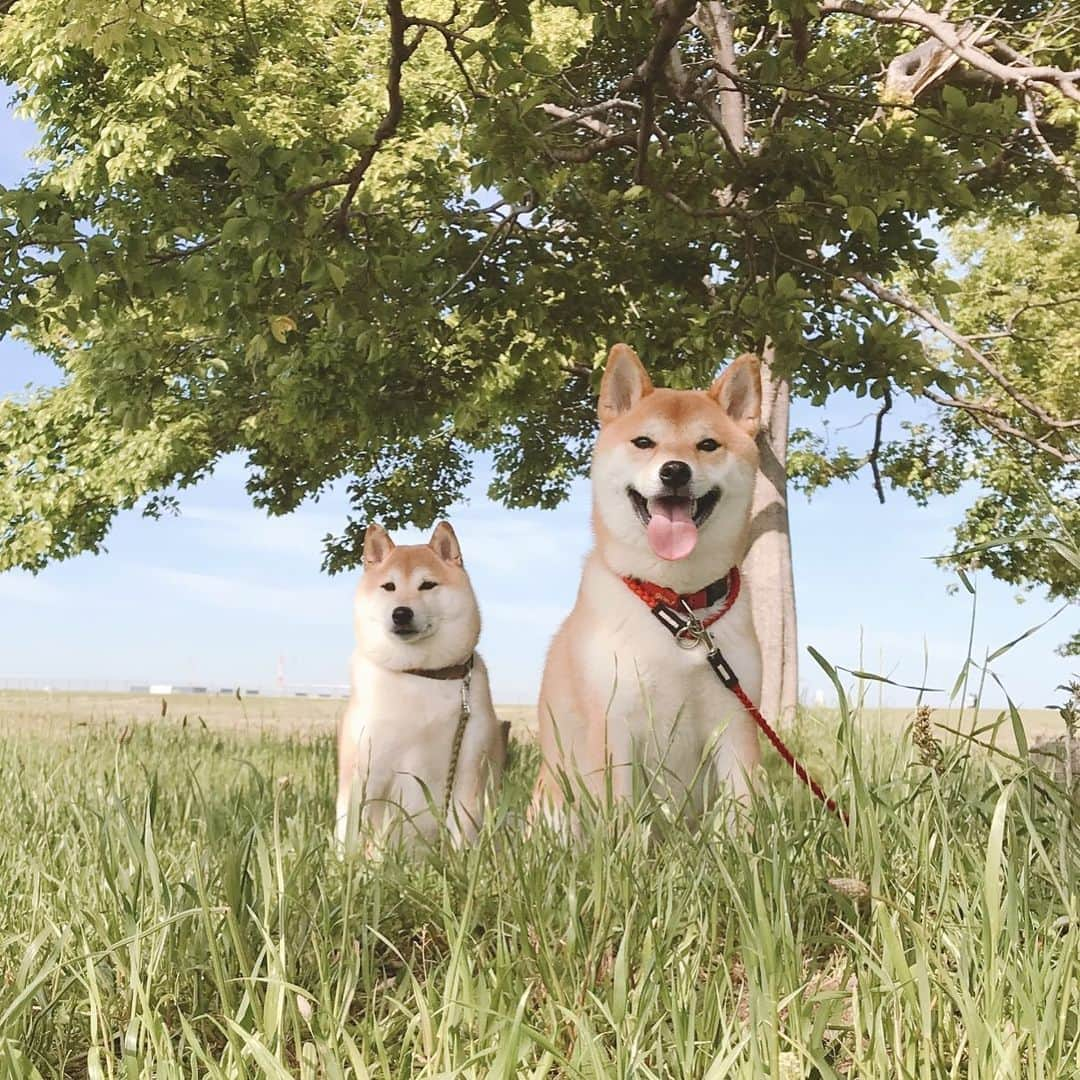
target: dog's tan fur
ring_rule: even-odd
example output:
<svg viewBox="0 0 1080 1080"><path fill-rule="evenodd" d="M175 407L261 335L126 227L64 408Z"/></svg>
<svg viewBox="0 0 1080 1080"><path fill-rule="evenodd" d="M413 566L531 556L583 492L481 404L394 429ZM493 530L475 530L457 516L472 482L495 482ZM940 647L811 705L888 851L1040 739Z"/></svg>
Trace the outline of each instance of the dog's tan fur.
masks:
<svg viewBox="0 0 1080 1080"><path fill-rule="evenodd" d="M563 809L565 780L580 777L595 796L603 796L609 781L616 796L630 795L635 766L642 765L657 787L684 806L690 817L703 809L723 786L743 797L760 755L754 723L705 662L704 649L682 650L621 579L628 575L688 594L721 577L745 555L758 453L755 440L760 416L760 371L756 357L740 356L707 391L655 389L636 354L626 345L616 345L609 355L599 399L600 430L593 460L593 527L596 545L586 562L576 605L552 643L544 672L539 705L539 731L543 760L533 807L558 817ZM671 562L655 556L628 502L627 486L650 496L659 485L658 466L674 458L692 466L696 496L714 488L722 492L712 514L699 529L698 545L689 556ZM713 636L733 665L752 699L760 696L761 657L750 614L749 588L746 582L734 606L712 629ZM644 433L656 441L654 449L636 449L630 441ZM721 448L707 453L697 447L706 438L716 439Z"/></svg>
<svg viewBox="0 0 1080 1080"><path fill-rule="evenodd" d="M351 837L350 823L358 821L371 840L398 830L406 839L431 838L438 829L437 811L447 783L454 735L461 712L461 679L434 679L410 673L409 669L435 670L451 667L474 657L470 696L471 712L462 740L447 823L455 839L471 839L484 817L485 801L500 781L506 741L494 711L486 667L475 650L480 632L480 614L454 532L447 523L439 523L428 545L396 546L380 525L370 525L365 537L363 574L353 603L356 646L352 662L352 696L338 729L337 836L343 844ZM408 640L394 633L391 611L401 605L414 610L419 631ZM424 583L434 583L434 588L420 589Z"/></svg>

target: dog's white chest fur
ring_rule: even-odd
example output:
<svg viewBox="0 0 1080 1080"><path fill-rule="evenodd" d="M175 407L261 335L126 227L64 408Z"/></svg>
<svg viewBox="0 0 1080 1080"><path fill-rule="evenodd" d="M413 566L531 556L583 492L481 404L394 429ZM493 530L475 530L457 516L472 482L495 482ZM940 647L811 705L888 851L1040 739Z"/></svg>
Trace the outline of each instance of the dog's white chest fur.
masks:
<svg viewBox="0 0 1080 1080"><path fill-rule="evenodd" d="M369 834L385 834L393 827L409 823L408 834L430 838L437 834L450 772L455 734L462 719L462 680L435 679L384 669L360 656L353 661L353 693L339 732L342 756L347 760L351 787L339 792L338 837L346 837L350 806ZM499 724L493 709L486 669L477 655L468 692L469 708L457 757L453 786L454 813L448 821L452 834L472 835L480 823L491 760L498 756Z"/></svg>
<svg viewBox="0 0 1080 1080"><path fill-rule="evenodd" d="M453 737L462 712L461 681L428 679L383 669L360 658L353 663L354 703L347 712L343 737L361 749L357 762L360 782L381 790L392 777L395 788L407 790L411 785L403 781L419 778L430 786L435 797L440 799L445 786Z"/></svg>
<svg viewBox="0 0 1080 1080"><path fill-rule="evenodd" d="M607 721L612 763L619 764L616 748L642 769L654 785L688 797L692 808L700 811L711 778L727 780L743 791L742 771L756 762L754 724L708 663L704 646L683 648L643 602L610 572L595 562L586 570L581 599L598 614L605 609L608 616L590 621L590 632L586 640L587 660L583 666L595 694L607 693ZM749 603L742 596L730 611L710 627L710 633L753 699L760 693L760 658L749 622Z"/></svg>
<svg viewBox="0 0 1080 1080"><path fill-rule="evenodd" d="M746 794L760 754L755 723L708 663L705 645L684 649L638 596L594 553L587 561L576 606L551 647L541 695L540 739L544 762L537 798L542 800L563 784L558 772L580 777L595 796L604 794L609 774L613 794L632 798L645 787L691 818L728 791L740 798ZM709 627L708 631L753 701L760 697L761 657L751 619L749 598L745 586L729 611ZM706 619L711 608L698 613Z"/></svg>

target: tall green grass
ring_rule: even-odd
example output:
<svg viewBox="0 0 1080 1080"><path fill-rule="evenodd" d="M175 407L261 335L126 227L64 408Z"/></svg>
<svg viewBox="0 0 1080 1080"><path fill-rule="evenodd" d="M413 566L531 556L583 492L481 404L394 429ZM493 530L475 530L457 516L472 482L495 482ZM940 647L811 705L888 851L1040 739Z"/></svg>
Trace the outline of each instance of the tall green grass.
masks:
<svg viewBox="0 0 1080 1080"><path fill-rule="evenodd" d="M418 857L391 850L378 862L338 859L330 844L334 763L331 743L217 733L164 720L126 732L86 728L63 740L20 732L0 745L0 1077L688 1077L1068 1077L1080 1075L1080 836L1077 806L1020 755L979 757L953 746L939 759L908 739L861 736L859 713L844 708L833 723L804 716L800 743L851 814L846 828L777 766L733 834L718 824L691 832L651 806L599 810L576 844L522 823L537 754L517 747L502 802L476 846Z"/></svg>

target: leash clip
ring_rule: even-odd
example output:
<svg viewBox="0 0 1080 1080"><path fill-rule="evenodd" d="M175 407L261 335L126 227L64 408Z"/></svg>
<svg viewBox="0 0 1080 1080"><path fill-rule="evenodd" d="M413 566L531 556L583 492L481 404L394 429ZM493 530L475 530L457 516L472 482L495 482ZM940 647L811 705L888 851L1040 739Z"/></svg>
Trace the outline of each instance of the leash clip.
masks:
<svg viewBox="0 0 1080 1080"><path fill-rule="evenodd" d="M461 710L463 718L467 719L471 714L471 705L470 698L472 667L472 660L471 657L462 680L461 693Z"/></svg>
<svg viewBox="0 0 1080 1080"><path fill-rule="evenodd" d="M712 640L707 628L697 617L692 609L683 599L681 602L686 614L685 615L676 608L661 600L652 607L651 612L657 619L673 636L680 647L689 650L703 643L708 647L712 645Z"/></svg>
<svg viewBox="0 0 1080 1080"><path fill-rule="evenodd" d="M707 655L707 660L722 683L726 688L731 689L739 685L739 680L736 674L720 650L714 646Z"/></svg>
<svg viewBox="0 0 1080 1080"><path fill-rule="evenodd" d="M713 646L712 638L707 628L699 619L686 600L682 598L681 602L686 614L686 618L682 627L675 635L677 643L683 648L688 649L694 648L699 644L704 644L708 648Z"/></svg>

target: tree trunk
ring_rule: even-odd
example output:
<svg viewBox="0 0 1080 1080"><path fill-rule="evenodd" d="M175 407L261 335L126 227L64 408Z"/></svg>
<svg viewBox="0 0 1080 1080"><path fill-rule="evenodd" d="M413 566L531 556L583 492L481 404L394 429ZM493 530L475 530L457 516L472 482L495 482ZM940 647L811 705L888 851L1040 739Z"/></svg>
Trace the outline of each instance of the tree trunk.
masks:
<svg viewBox="0 0 1080 1080"><path fill-rule="evenodd" d="M757 440L762 460L754 492L749 550L743 564L751 592L753 619L762 650L763 668L762 696L758 707L771 723L791 723L798 703L798 653L795 599L787 493L786 463L788 446L790 389L786 379L773 378L770 363L774 354L771 346L767 346L762 357L762 430Z"/></svg>
<svg viewBox="0 0 1080 1080"><path fill-rule="evenodd" d="M771 367L776 350L766 341L762 357L762 429L757 440L762 462L755 486L748 551L743 563L751 593L752 615L762 651L763 667L762 693L759 707L766 719L779 724L793 721L798 701L797 644L795 600L788 511L786 462L788 445L790 389L787 379L773 379ZM702 2L691 17L709 43L716 62L716 94L721 114L717 125L734 155L745 154L748 138L746 94L738 83L734 13L721 2Z"/></svg>

